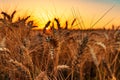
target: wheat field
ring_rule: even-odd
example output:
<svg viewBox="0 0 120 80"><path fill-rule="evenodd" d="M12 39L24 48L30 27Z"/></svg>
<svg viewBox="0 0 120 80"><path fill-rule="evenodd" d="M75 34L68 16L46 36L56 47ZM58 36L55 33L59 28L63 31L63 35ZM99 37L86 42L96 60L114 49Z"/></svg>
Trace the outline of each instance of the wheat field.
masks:
<svg viewBox="0 0 120 80"><path fill-rule="evenodd" d="M98 29L76 30L72 30L68 29L68 27L72 27L77 19L73 19L73 22L68 24L68 21L65 22L67 23L63 26L61 26L59 18L54 18L54 21L48 21L45 25L43 30L34 30L32 29L38 26L34 25L34 21L33 20L29 20L30 16L20 17L15 21L13 21L13 19L16 13L16 9L12 14L7 13L3 11L0 15L0 69L0 80L119 80L120 78L120 32L119 27L118 25L116 29ZM56 22L57 26L57 30L54 25ZM47 29L49 26L50 30L48 32Z"/></svg>

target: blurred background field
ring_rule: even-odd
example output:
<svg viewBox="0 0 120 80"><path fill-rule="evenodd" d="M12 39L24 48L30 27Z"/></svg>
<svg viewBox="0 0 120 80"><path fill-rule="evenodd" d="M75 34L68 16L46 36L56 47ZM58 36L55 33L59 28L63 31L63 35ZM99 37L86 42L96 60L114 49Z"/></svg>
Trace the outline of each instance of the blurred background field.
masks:
<svg viewBox="0 0 120 80"><path fill-rule="evenodd" d="M112 29L104 29L106 28L98 29L88 29L84 30L80 29L68 29L68 27L71 27L75 24L76 20L75 18L71 23L67 23L70 21L66 21L64 26L61 26L59 18L54 18L54 21L50 21L50 20L46 23L43 29L33 29L37 27L38 26L34 24L34 20L31 20L29 15L22 17L18 17L14 22L13 20L14 16L15 18L16 10L10 14L3 11L1 12L0 25L0 80L119 80L120 78L120 70L119 72L120 64L120 33L119 26L112 26ZM116 28L113 27L118 27Z"/></svg>

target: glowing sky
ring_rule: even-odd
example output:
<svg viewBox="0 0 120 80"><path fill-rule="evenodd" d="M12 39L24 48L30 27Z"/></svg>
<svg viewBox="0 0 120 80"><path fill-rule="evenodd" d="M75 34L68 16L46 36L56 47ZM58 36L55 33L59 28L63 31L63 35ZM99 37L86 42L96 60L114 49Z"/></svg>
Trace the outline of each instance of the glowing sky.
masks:
<svg viewBox="0 0 120 80"><path fill-rule="evenodd" d="M81 25L87 27L85 28L90 28L90 26L94 25L95 22L109 9L114 5L115 5L111 11L106 14L106 16L97 23L94 27L94 28L107 27L105 28L111 27L112 23L113 24L117 26L120 25L120 0L0 0L0 10L4 10L4 9L8 11L8 12L12 9L17 9L18 11L19 12L25 14L25 12L30 13L28 14L33 14L37 20L38 23L39 21L39 26L41 27L49 20L53 20L55 16L56 17L59 17L64 23L64 20L69 20L67 21L72 22L73 18L77 18L78 20L78 22L76 23L80 24L76 26L79 27L79 26L82 21L83 24Z"/></svg>

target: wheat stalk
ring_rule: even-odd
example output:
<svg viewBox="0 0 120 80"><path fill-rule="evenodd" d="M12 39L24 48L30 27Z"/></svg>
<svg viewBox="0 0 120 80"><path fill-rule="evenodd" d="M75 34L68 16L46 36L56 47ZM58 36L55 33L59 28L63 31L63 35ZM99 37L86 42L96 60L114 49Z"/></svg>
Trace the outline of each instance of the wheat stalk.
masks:
<svg viewBox="0 0 120 80"><path fill-rule="evenodd" d="M58 65L57 68L57 70L67 69L71 68L69 66L65 65Z"/></svg>
<svg viewBox="0 0 120 80"><path fill-rule="evenodd" d="M46 72L40 72L39 75L33 80L49 80L48 76L47 76Z"/></svg>
<svg viewBox="0 0 120 80"><path fill-rule="evenodd" d="M99 64L96 56L96 53L95 53L93 48L89 45L87 46L89 47L91 56L95 65L98 67Z"/></svg>
<svg viewBox="0 0 120 80"><path fill-rule="evenodd" d="M46 31L46 28L49 27L49 26L51 22L52 21L48 21L45 25L45 27L43 29L43 33L47 32Z"/></svg>
<svg viewBox="0 0 120 80"><path fill-rule="evenodd" d="M72 21L71 26L73 26L76 20L76 18Z"/></svg>
<svg viewBox="0 0 120 80"><path fill-rule="evenodd" d="M58 29L59 31L61 29L61 25L60 24L59 19L55 18L54 20L56 21Z"/></svg>
<svg viewBox="0 0 120 80"><path fill-rule="evenodd" d="M101 46L106 52L106 47L104 43L100 42L95 42L96 45Z"/></svg>

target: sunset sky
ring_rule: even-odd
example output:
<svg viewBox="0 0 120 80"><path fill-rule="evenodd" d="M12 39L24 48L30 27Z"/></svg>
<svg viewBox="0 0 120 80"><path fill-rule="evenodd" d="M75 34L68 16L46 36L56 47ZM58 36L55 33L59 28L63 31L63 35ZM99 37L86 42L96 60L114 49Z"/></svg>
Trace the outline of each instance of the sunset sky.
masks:
<svg viewBox="0 0 120 80"><path fill-rule="evenodd" d="M114 6L96 25L92 27L95 28L101 28L103 27L110 28L113 23L116 26L120 25L120 0L0 0L0 11L4 10L9 12L15 9L21 14L24 15L27 13L27 14L31 14L34 15L34 19L36 19L36 23L38 23L41 28L46 24L48 20L53 20L54 18L55 17L60 18L61 22L62 23L64 24L65 23L64 20L68 20L70 23L75 17L78 20L75 27L81 28L82 25L82 28L89 28L96 23L96 21L100 19L104 14L107 10L109 10L114 4ZM82 23L81 25L80 27L80 23Z"/></svg>

